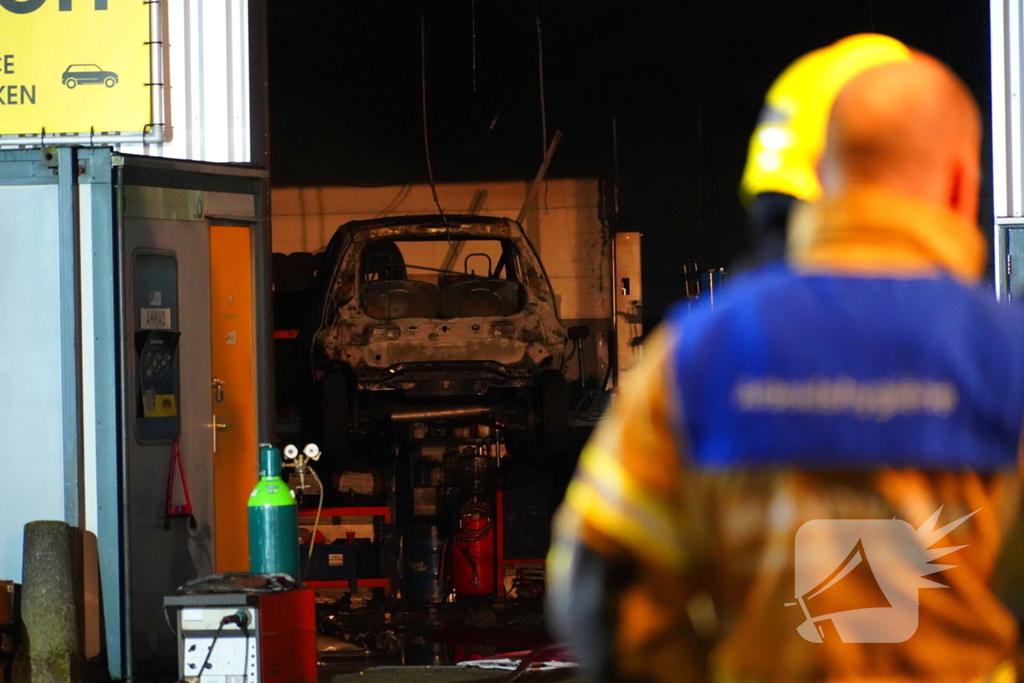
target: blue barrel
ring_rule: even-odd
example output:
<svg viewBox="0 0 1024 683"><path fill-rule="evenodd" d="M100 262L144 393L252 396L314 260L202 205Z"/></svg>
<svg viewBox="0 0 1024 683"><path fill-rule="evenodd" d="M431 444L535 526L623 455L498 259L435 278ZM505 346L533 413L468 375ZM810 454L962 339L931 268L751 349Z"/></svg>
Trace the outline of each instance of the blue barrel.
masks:
<svg viewBox="0 0 1024 683"><path fill-rule="evenodd" d="M433 524L419 524L410 527L406 537L405 553L406 557L406 598L408 602L418 605L436 605L445 601L444 581L441 572L443 544L438 526Z"/></svg>

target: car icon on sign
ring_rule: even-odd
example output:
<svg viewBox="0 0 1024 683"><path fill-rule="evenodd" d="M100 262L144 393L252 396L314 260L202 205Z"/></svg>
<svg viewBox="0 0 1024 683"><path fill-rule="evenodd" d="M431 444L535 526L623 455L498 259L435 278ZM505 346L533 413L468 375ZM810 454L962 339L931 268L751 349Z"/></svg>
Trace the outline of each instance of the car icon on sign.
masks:
<svg viewBox="0 0 1024 683"><path fill-rule="evenodd" d="M103 84L110 89L118 83L119 76L114 72L104 70L96 64L72 64L62 73L62 83L71 90L81 84Z"/></svg>

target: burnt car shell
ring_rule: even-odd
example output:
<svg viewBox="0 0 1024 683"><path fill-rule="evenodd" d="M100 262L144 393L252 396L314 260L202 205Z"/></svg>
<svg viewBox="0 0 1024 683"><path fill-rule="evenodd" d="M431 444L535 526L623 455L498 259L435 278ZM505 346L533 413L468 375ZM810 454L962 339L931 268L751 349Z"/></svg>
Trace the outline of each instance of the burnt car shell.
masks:
<svg viewBox="0 0 1024 683"><path fill-rule="evenodd" d="M494 388L521 389L531 385L538 375L548 369L560 371L567 342L565 330L557 316L553 294L543 266L518 222L500 217L464 216L409 216L349 222L340 227L328 247L320 273L318 313L311 339L314 377L336 371L350 372L359 390L400 391L408 396L443 396L482 395ZM482 241L499 241L504 254L492 270L489 256L486 276L448 270L421 268L457 280L442 286L418 281L405 270L422 267L404 263L384 268L386 278L370 282L363 250L370 248L386 254L380 243L437 242L442 241L458 256L460 248ZM475 304L482 315L471 315Z"/></svg>

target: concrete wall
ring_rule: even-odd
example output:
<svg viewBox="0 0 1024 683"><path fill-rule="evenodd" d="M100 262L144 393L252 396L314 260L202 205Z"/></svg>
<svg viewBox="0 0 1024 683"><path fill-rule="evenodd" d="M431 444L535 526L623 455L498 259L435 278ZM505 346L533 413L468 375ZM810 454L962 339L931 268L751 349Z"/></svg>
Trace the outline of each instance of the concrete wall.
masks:
<svg viewBox="0 0 1024 683"><path fill-rule="evenodd" d="M568 322L610 319L612 303L611 278L611 245L598 216L598 182L593 179L559 179L549 181L541 189L534 210L529 213L524 226L546 269L558 302L560 316ZM277 188L272 191L273 250L280 253L315 252L324 248L339 225L351 220L391 216L438 213L428 184L379 188L333 187ZM449 213L471 213L516 218L524 201L530 183L523 180L484 183L442 184L436 187L442 207Z"/></svg>

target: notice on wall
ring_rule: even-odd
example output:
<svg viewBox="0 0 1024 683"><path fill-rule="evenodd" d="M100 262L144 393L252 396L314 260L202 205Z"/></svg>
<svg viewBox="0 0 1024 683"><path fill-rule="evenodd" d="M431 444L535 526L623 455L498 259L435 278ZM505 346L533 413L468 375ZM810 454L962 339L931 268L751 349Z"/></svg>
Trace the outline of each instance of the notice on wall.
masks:
<svg viewBox="0 0 1024 683"><path fill-rule="evenodd" d="M171 330L171 308L142 308L140 311L140 330Z"/></svg>
<svg viewBox="0 0 1024 683"><path fill-rule="evenodd" d="M60 133L94 134L143 132L151 121L150 34L150 5L139 0L0 0L0 135L54 135Z"/></svg>

